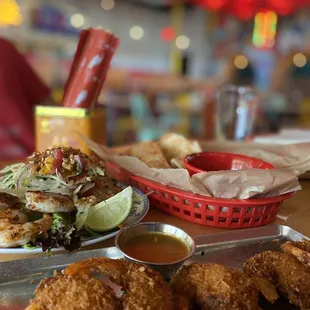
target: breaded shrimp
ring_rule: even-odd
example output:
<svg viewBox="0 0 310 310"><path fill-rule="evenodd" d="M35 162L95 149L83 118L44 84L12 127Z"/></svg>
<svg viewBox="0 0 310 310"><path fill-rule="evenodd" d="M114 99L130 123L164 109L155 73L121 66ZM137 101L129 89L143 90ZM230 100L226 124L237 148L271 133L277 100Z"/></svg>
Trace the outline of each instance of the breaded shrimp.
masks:
<svg viewBox="0 0 310 310"><path fill-rule="evenodd" d="M285 253L269 251L265 251L250 258L244 263L244 272L251 277L259 277L264 278L272 282L276 287L280 295L290 300L290 303L305 309L310 308L310 269L301 263L293 256Z"/></svg>
<svg viewBox="0 0 310 310"><path fill-rule="evenodd" d="M272 282L264 278L256 277L251 277L251 280L252 282L255 286L262 294L265 298L267 300L272 303L274 303L279 297L279 296L275 287L272 283Z"/></svg>
<svg viewBox="0 0 310 310"><path fill-rule="evenodd" d="M75 207L72 199L67 196L57 194L33 191L29 191L25 193L26 199L26 209L33 211L44 213L66 212L71 212L75 210Z"/></svg>
<svg viewBox="0 0 310 310"><path fill-rule="evenodd" d="M141 265L122 260L116 260L105 258L90 258L90 259L78 262L68 266L63 272L67 275L81 275L85 274L90 276L92 273L97 272L101 273L107 277L116 284L123 287L124 293L121 299L122 309L131 310L173 310L173 297L168 285L159 273Z"/></svg>
<svg viewBox="0 0 310 310"><path fill-rule="evenodd" d="M24 245L31 241L34 236L42 232L46 232L51 228L52 224L52 216L48 214L44 214L42 218L37 220L33 222L27 222L28 218L24 216L26 215L21 216L21 210L19 215L16 215L19 217L11 218L14 212L19 212L15 210L10 213L9 214L8 218L4 218L0 219L0 247L5 248L15 247Z"/></svg>
<svg viewBox="0 0 310 310"><path fill-rule="evenodd" d="M304 264L305 266L310 267L310 240L302 240L304 241L297 242L293 242L289 241L285 243L281 246L282 250L287 253L292 255L297 258L300 262Z"/></svg>
<svg viewBox="0 0 310 310"><path fill-rule="evenodd" d="M170 285L174 292L179 295L189 298L191 302L191 305L195 310L197 305L200 309L216 310L237 310L241 309L256 310L260 309L258 302L259 292L249 277L240 271L231 269L218 264L213 264L192 264L188 266L183 266L171 280Z"/></svg>
<svg viewBox="0 0 310 310"><path fill-rule="evenodd" d="M174 294L173 297L174 305L174 309L177 310L187 310L192 309L191 304L192 304L190 299L186 296L185 296L178 294Z"/></svg>
<svg viewBox="0 0 310 310"><path fill-rule="evenodd" d="M71 276L59 274L53 277L42 280L35 291L35 297L30 301L30 305L25 310L48 310L46 309L61 310L65 309L68 310L119 310L119 302L111 289L100 280L86 275Z"/></svg>

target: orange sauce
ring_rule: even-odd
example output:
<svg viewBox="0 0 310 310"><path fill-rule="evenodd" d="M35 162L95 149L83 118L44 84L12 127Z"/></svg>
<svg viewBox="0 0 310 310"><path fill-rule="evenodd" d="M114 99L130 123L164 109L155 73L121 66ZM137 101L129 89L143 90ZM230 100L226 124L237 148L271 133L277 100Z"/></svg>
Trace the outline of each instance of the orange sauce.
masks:
<svg viewBox="0 0 310 310"><path fill-rule="evenodd" d="M170 263L182 259L189 254L189 247L181 240L171 235L163 233L157 232L151 232L149 233L141 234L133 237L127 241L124 245L123 250L126 254L133 258L146 262L157 263Z"/></svg>

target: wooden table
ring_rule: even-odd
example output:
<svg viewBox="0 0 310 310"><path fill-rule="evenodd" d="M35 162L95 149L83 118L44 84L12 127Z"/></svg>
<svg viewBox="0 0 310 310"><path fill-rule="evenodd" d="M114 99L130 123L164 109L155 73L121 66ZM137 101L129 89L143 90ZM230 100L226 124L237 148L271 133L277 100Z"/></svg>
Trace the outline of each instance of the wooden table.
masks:
<svg viewBox="0 0 310 310"><path fill-rule="evenodd" d="M279 224L284 224L289 226L309 237L310 237L310 227L309 223L310 217L310 180L308 181L300 181L303 189L290 199L284 202L284 203L279 214L281 216L289 216L287 222L279 219L275 222ZM184 230L192 236L195 236L203 234L209 234L227 231L227 229L222 229L203 226L186 221L160 211L152 207L143 221L156 221L168 223L179 227ZM47 254L42 254L30 254L24 255L0 254L0 261L5 261L33 257ZM86 250L114 246L114 240L113 238L94 245L83 248L81 250Z"/></svg>

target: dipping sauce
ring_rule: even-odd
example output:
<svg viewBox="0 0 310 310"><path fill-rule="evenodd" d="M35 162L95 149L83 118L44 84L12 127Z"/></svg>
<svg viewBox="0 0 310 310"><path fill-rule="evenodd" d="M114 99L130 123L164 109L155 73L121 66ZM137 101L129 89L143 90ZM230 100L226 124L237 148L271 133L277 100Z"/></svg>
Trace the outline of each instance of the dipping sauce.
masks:
<svg viewBox="0 0 310 310"><path fill-rule="evenodd" d="M156 263L170 263L182 259L189 254L190 250L188 246L181 240L171 235L159 232L151 232L138 235L133 237L126 242L123 247L123 252L135 259L142 261Z"/></svg>

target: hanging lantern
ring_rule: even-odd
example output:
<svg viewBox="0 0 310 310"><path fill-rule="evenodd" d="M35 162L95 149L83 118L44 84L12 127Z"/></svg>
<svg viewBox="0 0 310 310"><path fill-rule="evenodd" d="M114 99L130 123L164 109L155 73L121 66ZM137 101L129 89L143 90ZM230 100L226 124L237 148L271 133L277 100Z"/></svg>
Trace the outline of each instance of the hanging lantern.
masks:
<svg viewBox="0 0 310 310"><path fill-rule="evenodd" d="M273 7L276 12L281 15L288 15L294 11L294 5L295 5L292 0L269 0L270 6Z"/></svg>
<svg viewBox="0 0 310 310"><path fill-rule="evenodd" d="M198 5L202 7L210 10L222 12L234 15L241 19L249 19L254 17L257 12L264 10L269 11L273 11L277 14L282 15L288 15L293 13L298 10L310 5L310 0L190 0Z"/></svg>
<svg viewBox="0 0 310 310"><path fill-rule="evenodd" d="M251 2L252 1L243 0L245 1L235 1L234 7L234 11L235 15L241 19L246 20L253 18L255 14L255 8Z"/></svg>
<svg viewBox="0 0 310 310"><path fill-rule="evenodd" d="M219 10L223 8L227 3L229 1L225 0L202 0L200 4L202 6L209 8L211 10Z"/></svg>

